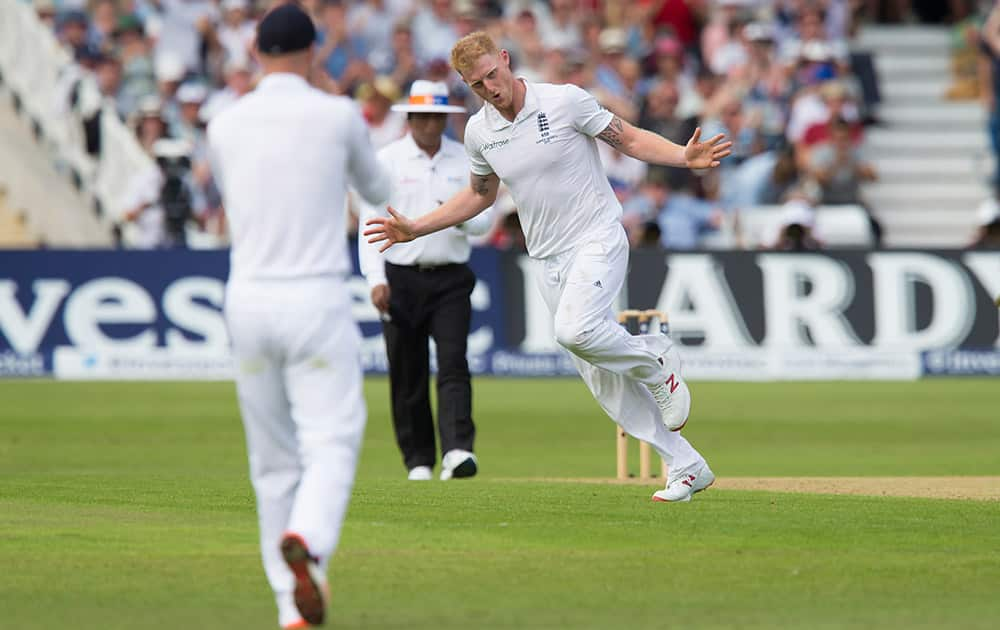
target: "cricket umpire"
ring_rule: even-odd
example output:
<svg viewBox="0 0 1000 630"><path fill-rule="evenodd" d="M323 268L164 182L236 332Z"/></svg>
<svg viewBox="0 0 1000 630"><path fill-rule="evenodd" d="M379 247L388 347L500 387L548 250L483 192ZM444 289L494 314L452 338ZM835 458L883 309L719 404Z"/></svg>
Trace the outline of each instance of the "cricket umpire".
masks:
<svg viewBox="0 0 1000 630"><path fill-rule="evenodd" d="M279 625L290 629L324 622L327 564L336 547L351 492L366 419L360 355L360 333L353 318L347 281L350 269L343 202L351 185L370 203L385 203L391 190L388 175L378 164L359 109L348 98L331 96L308 84L316 32L311 18L294 3L285 3L266 13L257 28L256 52L265 76L255 89L212 119L207 133L210 162L223 197L232 239L224 312L233 352L239 405L245 429L251 479L256 495L264 569L276 599Z"/></svg>
<svg viewBox="0 0 1000 630"><path fill-rule="evenodd" d="M482 235L491 227L491 213L487 211L464 223L382 254L363 237L358 238L361 269L371 289L371 300L381 314L388 359L393 421L397 440L410 480L430 480L436 459L435 434L429 393L430 367L429 338L433 338L437 351L438 432L442 454L440 479L475 476L478 465L474 452L475 427L472 417L471 385L466 353L471 320L471 294L477 280L467 264L470 254L469 236ZM414 218L436 207L466 186L470 164L463 145L443 136L449 113L465 112L465 108L450 104L447 85L418 79L413 85L407 102L394 105L392 109L408 113L409 134L379 150L378 157L391 176L393 191L388 205ZM384 206L362 205L360 226L373 216L388 216Z"/></svg>

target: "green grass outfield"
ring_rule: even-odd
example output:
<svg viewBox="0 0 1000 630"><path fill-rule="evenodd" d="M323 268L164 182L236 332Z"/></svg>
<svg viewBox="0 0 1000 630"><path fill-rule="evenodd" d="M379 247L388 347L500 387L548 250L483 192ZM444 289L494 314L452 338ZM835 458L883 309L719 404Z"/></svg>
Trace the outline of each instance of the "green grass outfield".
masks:
<svg viewBox="0 0 1000 630"><path fill-rule="evenodd" d="M796 494L712 489L686 505L653 504L648 499L653 486L538 481L542 478L611 478L614 468L614 428L577 380L475 380L475 402L482 475L471 481L407 483L389 428L385 380L367 382L370 419L356 491L332 572L334 628L1000 628L1000 502ZM273 601L259 562L254 509L234 391L230 384L103 384L6 381L0 388L0 629L275 629ZM936 380L907 383L693 384L694 414L685 435L708 456L718 477L1000 475L1000 380Z"/></svg>

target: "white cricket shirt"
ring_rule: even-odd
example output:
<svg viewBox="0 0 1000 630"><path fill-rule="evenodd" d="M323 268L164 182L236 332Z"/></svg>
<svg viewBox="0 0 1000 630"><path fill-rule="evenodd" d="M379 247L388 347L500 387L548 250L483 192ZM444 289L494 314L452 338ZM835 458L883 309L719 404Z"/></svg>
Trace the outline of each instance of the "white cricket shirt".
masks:
<svg viewBox="0 0 1000 630"><path fill-rule="evenodd" d="M593 237L603 235L620 224L622 209L607 179L594 137L602 132L614 116L599 105L593 96L575 85L557 85L524 81L527 88L524 106L512 123L503 118L491 104L487 103L466 123L465 147L470 159L472 172L481 175L495 173L509 188L517 208L529 255L536 258L543 258L564 252Z"/></svg>
<svg viewBox="0 0 1000 630"><path fill-rule="evenodd" d="M388 216L385 205L390 205L397 211L410 218L416 218L433 211L459 191L469 185L470 175L469 159L462 145L446 137L442 137L440 150L432 157L419 148L409 133L402 138L387 145L378 151L378 159L391 175L392 191L388 204L376 205L360 203L359 237L358 242L360 267L370 287L385 283L384 261L399 265L435 265L467 262L470 255L469 235L476 236L488 231L492 223L491 208L487 209L460 227L450 227L424 236L409 242L396 244L384 253L379 253L378 249L383 243L370 244L361 233L367 228L366 221L375 216Z"/></svg>
<svg viewBox="0 0 1000 630"><path fill-rule="evenodd" d="M301 78L290 74L270 74L261 81L257 89L214 117L208 127L207 137L212 168L221 192L232 238L230 280L276 279L349 274L351 267L347 249L344 203L349 184L371 203L383 203L390 193L390 180L376 159L361 112L348 98L331 96L312 87Z"/></svg>

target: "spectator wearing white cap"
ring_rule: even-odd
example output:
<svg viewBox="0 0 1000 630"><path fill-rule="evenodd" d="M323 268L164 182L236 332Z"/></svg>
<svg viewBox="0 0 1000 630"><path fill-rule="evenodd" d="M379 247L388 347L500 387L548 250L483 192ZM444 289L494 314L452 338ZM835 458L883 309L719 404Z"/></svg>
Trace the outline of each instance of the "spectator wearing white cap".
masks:
<svg viewBox="0 0 1000 630"><path fill-rule="evenodd" d="M161 103L161 115L171 128L179 122L179 109L176 100L176 93L186 76L188 71L182 60L178 55L171 53L163 53L157 55L154 63L158 92Z"/></svg>
<svg viewBox="0 0 1000 630"><path fill-rule="evenodd" d="M608 92L618 98L631 98L631 93L627 87L620 71L620 66L625 57L627 46L627 34L622 28L613 27L603 29L598 38L601 58L595 69L595 85Z"/></svg>
<svg viewBox="0 0 1000 630"><path fill-rule="evenodd" d="M815 235L815 220L816 210L810 201L801 196L790 199L784 204L776 221L776 233L771 239L769 249L780 251L815 251L823 248L822 242Z"/></svg>
<svg viewBox="0 0 1000 630"><path fill-rule="evenodd" d="M208 93L206 87L200 83L189 82L181 85L178 89L176 94L179 110L179 116L170 129L170 133L173 138L186 140L193 146L199 146L204 140L204 125L199 116L199 112L207 97Z"/></svg>
<svg viewBox="0 0 1000 630"><path fill-rule="evenodd" d="M471 319L470 296L477 280L467 264L470 254L469 236L487 233L492 223L489 210L466 222L383 253L360 234L358 241L361 269L371 290L371 301L381 314L389 366L393 421L398 445L410 480L430 480L436 459L435 429L429 394L430 368L429 339L433 337L437 350L438 432L442 456L440 479L470 477L477 473L477 461L473 452L475 429L472 417L471 381L466 355ZM411 87L408 102L392 106L395 111L407 113L410 133L379 151L378 158L391 175L393 192L388 204L401 214L414 218L425 214L468 185L470 162L463 145L444 136L448 114L464 112L465 108L450 104L447 84L418 80ZM370 218L388 216L384 206L362 204L360 225Z"/></svg>
<svg viewBox="0 0 1000 630"><path fill-rule="evenodd" d="M206 134L206 121L201 116L201 111L208 96L208 90L203 83L189 82L181 85L177 92L180 115L179 122L171 128L171 137L185 141L190 147L191 183L192 194L198 199L198 223L203 224L205 216L204 212L210 205L220 217L218 193L211 176L210 166L208 160Z"/></svg>
<svg viewBox="0 0 1000 630"><path fill-rule="evenodd" d="M158 140L167 136L167 124L162 115L162 103L157 95L149 95L140 100L129 121L141 146L148 154L152 155L153 144Z"/></svg>

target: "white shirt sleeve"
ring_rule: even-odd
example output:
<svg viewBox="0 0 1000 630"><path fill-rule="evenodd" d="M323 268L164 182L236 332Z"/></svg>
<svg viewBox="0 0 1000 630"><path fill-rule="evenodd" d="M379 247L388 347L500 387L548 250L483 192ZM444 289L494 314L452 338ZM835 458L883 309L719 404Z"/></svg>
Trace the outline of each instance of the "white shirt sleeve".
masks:
<svg viewBox="0 0 1000 630"><path fill-rule="evenodd" d="M370 289L381 284L387 284L383 254L378 249L381 243L373 244L368 242L368 237L362 234L367 229L366 223L368 219L380 215L376 207L362 200L359 201L358 251L360 272L365 278Z"/></svg>
<svg viewBox="0 0 1000 630"><path fill-rule="evenodd" d="M470 162L470 169L473 174L478 175L488 175L494 172L492 168L484 158L481 152L478 141L474 138L469 125L467 123L464 139L464 146Z"/></svg>
<svg viewBox="0 0 1000 630"><path fill-rule="evenodd" d="M372 204L381 204L387 201L391 192L391 181L387 171L377 159L369 137L367 126L357 106L352 106L350 110L352 119L349 124L349 140L351 144L349 152L349 169L351 176L351 183L358 192L363 200Z"/></svg>
<svg viewBox="0 0 1000 630"><path fill-rule="evenodd" d="M358 228L358 251L360 272L365 278L370 289L381 284L387 284L385 272L385 262L384 255L378 250L382 243L373 244L368 242L368 238L362 234L367 229L366 222L371 218L387 215L383 204L376 205L369 203L363 199L357 198L359 215ZM380 166L386 173L387 177L391 177L389 169L385 167L384 156L380 155L376 158Z"/></svg>
<svg viewBox="0 0 1000 630"><path fill-rule="evenodd" d="M572 117L574 128L588 136L595 137L605 130L613 118L613 114L601 106L593 95L574 85L566 85L567 92L566 105Z"/></svg>

